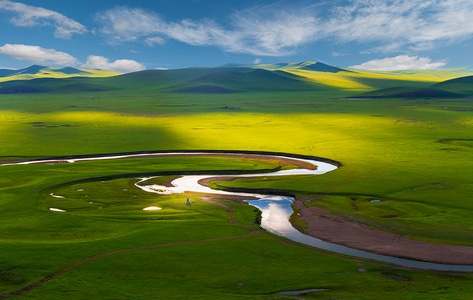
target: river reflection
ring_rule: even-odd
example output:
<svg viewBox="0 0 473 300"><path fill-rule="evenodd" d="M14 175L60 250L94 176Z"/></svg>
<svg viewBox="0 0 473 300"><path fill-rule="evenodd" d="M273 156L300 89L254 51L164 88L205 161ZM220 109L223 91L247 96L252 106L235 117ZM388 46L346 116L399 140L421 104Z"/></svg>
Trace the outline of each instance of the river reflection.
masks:
<svg viewBox="0 0 473 300"><path fill-rule="evenodd" d="M249 200L245 201L250 205L260 209L262 213L261 227L270 232L296 242L301 243L324 250L335 252L346 255L395 264L397 265L421 269L444 271L473 272L473 266L465 265L456 265L440 264L420 261L400 258L372 253L340 245L327 242L304 234L295 229L290 222L289 219L293 212L291 205L294 199L290 197L269 197L258 200Z"/></svg>
<svg viewBox="0 0 473 300"><path fill-rule="evenodd" d="M347 255L421 269L425 269L446 271L473 272L473 266L465 265L454 265L430 263L376 254L326 242L304 234L296 230L288 220L293 212L292 205L294 198L290 197L243 193L236 193L213 189L199 184L200 180L211 177L219 177L223 175L193 175L189 176L183 176L173 180L171 186L155 185L147 185L148 178L144 178L134 185L147 192L162 194L169 194L191 192L196 192L227 195L234 195L260 199L258 200L247 200L246 202L262 211L262 219L261 226L267 231L294 241L325 250ZM233 177L256 177L302 175L322 175L338 168L333 164L315 160L281 156L267 155L267 157L297 160L314 165L317 168L283 170L271 173L259 174L247 174L233 175ZM193 152L159 153L146 153L89 157L70 157L66 159L54 159L0 164L0 166L31 164L75 162L91 160L118 159L137 157L177 155L187 156L198 155L218 155L218 153ZM224 155L229 153L221 153Z"/></svg>
<svg viewBox="0 0 473 300"><path fill-rule="evenodd" d="M272 199L250 200L246 201L246 202L262 211L261 227L275 234L286 237L293 234L294 229L291 224L288 220L288 215L289 217L292 212L291 204L293 199L285 199L277 200Z"/></svg>
<svg viewBox="0 0 473 300"><path fill-rule="evenodd" d="M147 177L135 185L146 191L160 194L175 193L183 193L188 191L206 193L225 195L233 195L257 199L259 200L247 200L246 202L262 211L261 227L270 232L296 242L301 243L324 250L330 251L346 255L384 262L413 268L446 271L473 272L473 266L465 265L454 265L431 263L376 254L336 244L326 242L316 238L303 234L293 227L289 220L293 212L292 205L294 198L285 196L266 195L247 193L239 193L212 189L199 183L202 179L222 176L220 175L192 175L188 176L183 176L172 181L171 186L153 185L146 185ZM314 160L296 159L317 166L317 169L298 169L284 170L271 173L257 174L246 174L234 175L231 177L255 177L305 175L321 175L335 170L337 167L331 164Z"/></svg>

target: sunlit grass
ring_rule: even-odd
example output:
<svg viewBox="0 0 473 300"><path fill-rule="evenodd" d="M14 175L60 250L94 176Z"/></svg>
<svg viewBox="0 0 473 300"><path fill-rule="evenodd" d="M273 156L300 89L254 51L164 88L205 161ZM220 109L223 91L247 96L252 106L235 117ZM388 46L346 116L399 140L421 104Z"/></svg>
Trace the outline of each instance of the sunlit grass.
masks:
<svg viewBox="0 0 473 300"><path fill-rule="evenodd" d="M273 188L291 192L308 205L317 205L334 214L386 231L438 243L471 245L473 185L472 181L473 157L471 138L473 118L470 100L411 100L359 101L337 100L339 94L306 93L261 93L234 95L113 94L71 95L3 96L0 117L0 154L3 161L63 155L113 153L125 151L223 149L272 151L321 156L340 161L344 166L333 172L320 176L302 176L261 180L243 179L219 184L223 186L254 188ZM0 238L2 245L0 292L12 291L32 283L73 262L98 253L141 246L245 235L250 230L230 223L228 211L204 201L196 194L162 196L146 193L132 187L137 177L123 178L128 174L197 169L231 170L275 167L272 162L241 161L232 159L212 159L206 158L99 161L54 165L37 165L1 167L0 188ZM306 297L349 298L356 294L366 298L430 298L440 285L447 297L466 298L471 294L471 275L450 275L404 270L344 258L292 244L259 232L255 235L230 242L201 242L184 247L161 248L108 257L81 266L29 294L33 298L64 297L65 290L71 298L105 295L117 299L128 293L136 298L156 295L202 298L236 298L247 297L264 299L280 289L329 288L326 292ZM223 200L222 203L232 208L239 223L254 228L255 211L244 204ZM49 207L64 208L66 213L50 212ZM158 211L142 211L147 206L163 207ZM188 196L194 203L190 207L184 203ZM361 263L368 272L358 272ZM382 203L371 203L370 199L381 199ZM50 193L66 197L56 199ZM115 175L121 178L101 179ZM238 107L229 111L225 106Z"/></svg>
<svg viewBox="0 0 473 300"><path fill-rule="evenodd" d="M34 74L22 74L14 75L10 76L0 77L0 82L3 82L17 80L30 80L40 78L67 78L78 77L78 76L82 77L86 76L87 77L109 77L119 75L119 73L104 70L86 69L82 69L85 73L77 73L69 74L60 72L56 69L50 68L45 68Z"/></svg>
<svg viewBox="0 0 473 300"><path fill-rule="evenodd" d="M412 70L390 71L378 71L356 70L352 70L356 72L360 72L363 76L375 78L379 77L389 79L407 80L420 81L435 82L439 82L455 78L466 76L471 76L471 71L461 68L457 68L455 69L450 69L428 70Z"/></svg>
<svg viewBox="0 0 473 300"><path fill-rule="evenodd" d="M316 82L322 84L333 87L344 89L357 90L361 91L374 89L372 86L355 81L357 80L349 73L345 73L346 75L344 76L338 73L321 72L317 72L308 70L295 69L291 70L290 68L289 72Z"/></svg>
<svg viewBox="0 0 473 300"><path fill-rule="evenodd" d="M377 71L353 70L349 72L343 71L335 73L314 71L302 69L299 67L285 67L284 71L303 77L315 82L329 86L345 90L362 91L367 91L375 89L383 80L391 85L397 81L399 86L403 86L407 82L419 82L428 85L455 78L472 75L471 73L463 70L427 70L405 71ZM376 85L371 81L377 81Z"/></svg>
<svg viewBox="0 0 473 300"><path fill-rule="evenodd" d="M32 148L24 148L13 151L3 147L4 156L13 153L27 155L34 155L34 148L48 147L54 143L62 146L62 139L66 139L78 145L81 139L86 145L91 141L99 141L105 142L110 141L123 151L130 145L128 137L140 137L141 142L148 146L144 149L161 149L165 143L167 148L186 149L215 149L217 144L219 148L247 150L262 150L273 149L277 151L304 153L311 154L315 148L328 147L328 143L349 143L354 147L354 135L361 134L365 136L373 134L372 127L380 122L385 123L392 120L371 117L353 116L347 119L345 115L329 114L312 115L308 114L289 114L215 113L196 114L181 116L151 117L129 116L111 112L82 112L43 113L40 117L24 113L9 113L13 124L5 123L5 132L13 132L7 128L18 130L18 138L30 138ZM117 139L117 132L121 132L122 139ZM363 143L363 139L358 139L356 143ZM40 124L33 123L40 120Z"/></svg>

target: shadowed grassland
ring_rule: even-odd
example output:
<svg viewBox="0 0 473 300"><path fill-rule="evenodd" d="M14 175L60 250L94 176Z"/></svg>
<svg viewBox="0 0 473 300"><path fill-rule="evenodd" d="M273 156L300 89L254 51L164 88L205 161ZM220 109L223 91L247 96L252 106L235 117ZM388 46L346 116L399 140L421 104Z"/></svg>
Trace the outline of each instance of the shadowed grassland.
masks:
<svg viewBox="0 0 473 300"><path fill-rule="evenodd" d="M352 94L346 91L255 93L213 95L171 94L141 91L136 92L96 92L76 94L0 95L0 160L6 162L48 157L150 150L253 150L285 152L326 157L342 162L344 166L331 173L316 177L273 178L265 180L244 179L217 183L222 186L278 189L293 192L308 205L317 205L335 214L387 231L437 243L472 245L473 175L473 152L470 140L473 124L473 106L471 99L409 100L390 99L354 101L341 99ZM223 170L259 170L279 167L274 162L223 158L160 158L81 162L72 164L6 166L0 167L0 240L2 252L0 260L0 294L20 289L86 257L118 250L130 250L103 256L80 265L29 292L16 298L20 299L61 298L87 299L99 297L105 299L147 298L248 299L291 298L274 294L284 290L327 289L302 296L306 298L377 299L417 299L468 298L473 292L472 275L421 272L341 257L284 241L256 229L254 208L237 202L222 201L234 211L237 222L248 227L230 223L227 211L215 205L202 201L199 195L157 196L135 189L133 185L140 176L166 171ZM151 205L163 207L162 211L146 212L141 209ZM49 212L49 207L65 208L66 213ZM67 197L63 199L51 197L50 193ZM371 199L381 199L382 203L370 203ZM185 205L187 196L195 203ZM152 245L156 248L131 250Z"/></svg>

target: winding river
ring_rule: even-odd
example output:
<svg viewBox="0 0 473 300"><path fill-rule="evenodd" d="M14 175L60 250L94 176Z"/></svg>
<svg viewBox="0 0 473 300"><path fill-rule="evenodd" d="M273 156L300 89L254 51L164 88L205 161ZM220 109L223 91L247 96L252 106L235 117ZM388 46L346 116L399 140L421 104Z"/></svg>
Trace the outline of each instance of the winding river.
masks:
<svg viewBox="0 0 473 300"><path fill-rule="evenodd" d="M213 175L188 175L177 178L171 182L171 186L155 185L146 184L147 181L154 177L142 178L134 185L145 191L160 194L166 194L190 192L237 196L249 198L246 202L262 211L262 220L261 225L265 230L293 241L321 249L345 255L373 260L412 268L443 271L468 272L473 272L473 265L457 265L433 263L376 254L324 241L304 234L295 229L289 221L289 217L293 214L292 205L294 198L286 196L269 195L250 193L232 192L212 189L199 183L201 180L215 177L230 176L215 174ZM336 170L337 166L331 163L317 160L283 155L266 154L266 157L271 158L295 160L309 165L316 166L316 168L302 168L278 171L267 173L234 175L230 177L259 177L263 178L271 176L312 175L321 175ZM71 163L92 160L134 158L155 156L178 155L227 155L233 153L201 152L182 152L168 153L158 152L156 153L146 153L88 157L69 157L65 159L54 159L30 161L15 163L1 164L0 166L48 163L62 163L67 162ZM65 212L57 208L57 211Z"/></svg>

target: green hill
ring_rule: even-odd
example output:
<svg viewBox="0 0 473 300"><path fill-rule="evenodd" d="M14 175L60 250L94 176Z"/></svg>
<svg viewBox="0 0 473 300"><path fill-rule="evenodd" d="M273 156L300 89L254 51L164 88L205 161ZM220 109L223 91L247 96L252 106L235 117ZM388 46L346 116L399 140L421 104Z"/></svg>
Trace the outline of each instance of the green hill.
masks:
<svg viewBox="0 0 473 300"><path fill-rule="evenodd" d="M354 96L356 98L399 98L410 99L414 98L417 99L422 98L426 99L433 98L461 98L469 96L464 94L431 87L394 87L392 88L387 88L373 91Z"/></svg>
<svg viewBox="0 0 473 300"><path fill-rule="evenodd" d="M54 93L87 92L103 91L117 89L113 86L104 84L101 78L94 78L75 77L71 78L41 78L29 80L19 80L0 82L0 94L14 94L37 93L43 93L47 92Z"/></svg>
<svg viewBox="0 0 473 300"><path fill-rule="evenodd" d="M84 77L107 77L119 75L119 73L101 70L78 69L73 67L55 68L48 67L39 65L33 65L28 67L20 69L0 69L0 82L14 81L19 80L31 80L41 78L61 78Z"/></svg>
<svg viewBox="0 0 473 300"><path fill-rule="evenodd" d="M221 68L191 68L171 70L149 70L126 74L113 78L109 78L107 81L115 84L119 82L125 85L132 85L139 88L160 89L171 92L184 92L209 93L221 92L225 93L232 92L259 91L281 91L312 90L318 87L317 85L308 81L301 77L284 72L240 67Z"/></svg>
<svg viewBox="0 0 473 300"><path fill-rule="evenodd" d="M357 98L403 98L407 99L412 98L461 98L473 96L473 76L465 76L444 81L426 87L422 86L417 87L409 86L400 86L380 89L353 96Z"/></svg>
<svg viewBox="0 0 473 300"><path fill-rule="evenodd" d="M261 69L243 68L229 68L227 69L210 69L207 73L188 81L177 84L175 88L171 87L171 90L178 92L184 90L195 89L195 91L207 91L199 87L218 87L214 91L232 92L261 91L290 91L313 90L322 87L307 81L300 77L281 71L270 71Z"/></svg>
<svg viewBox="0 0 473 300"><path fill-rule="evenodd" d="M53 78L0 82L0 93L26 93L49 92L89 92L122 89L132 89L136 91L156 91L182 93L229 93L255 91L309 91L324 87L298 76L281 71L270 71L261 69L243 68L190 68L186 69L166 70L149 70L137 72L106 78L89 78L85 77L63 78Z"/></svg>
<svg viewBox="0 0 473 300"><path fill-rule="evenodd" d="M347 71L347 70L329 65L325 64L321 62L305 62L303 63L288 65L285 67L293 67L298 68L303 70L307 70L319 72L338 73L338 72Z"/></svg>
<svg viewBox="0 0 473 300"><path fill-rule="evenodd" d="M57 69L57 73L58 72L65 74L77 74L82 75L91 74L91 72L82 70L76 68L70 67L63 67L65 68Z"/></svg>
<svg viewBox="0 0 473 300"><path fill-rule="evenodd" d="M38 65L33 65L25 68L14 70L16 69L0 69L0 77L4 77L18 75L23 74L21 75L28 74L36 74L47 67L42 66Z"/></svg>
<svg viewBox="0 0 473 300"><path fill-rule="evenodd" d="M338 97L352 93L354 97L375 98L455 98L473 95L473 76L451 79L454 74L464 74L452 71L406 72L377 73L359 70L347 70L316 62L265 64L249 65L228 65L211 68L189 68L165 70L148 70L118 75L97 70L83 70L70 67L56 69L39 66L33 66L19 70L0 70L0 93L6 94L19 93L38 93L51 92L55 93L86 92L95 92L111 90L128 90L141 93L156 92L204 94L220 94L250 92L268 92L295 91L328 92ZM443 79L447 80L439 83Z"/></svg>
<svg viewBox="0 0 473 300"><path fill-rule="evenodd" d="M462 77L449 80L433 85L433 87L438 88L440 88L444 90L452 91L456 91L468 94L473 95L473 76L465 76L467 77Z"/></svg>
<svg viewBox="0 0 473 300"><path fill-rule="evenodd" d="M232 66L247 67L252 68L269 70L273 71L278 70L284 71L297 69L298 70L302 70L318 72L336 73L344 71L347 72L351 72L351 71L344 69L336 67L321 62L311 61L307 61L309 62L287 63L265 64L243 65L234 65Z"/></svg>

